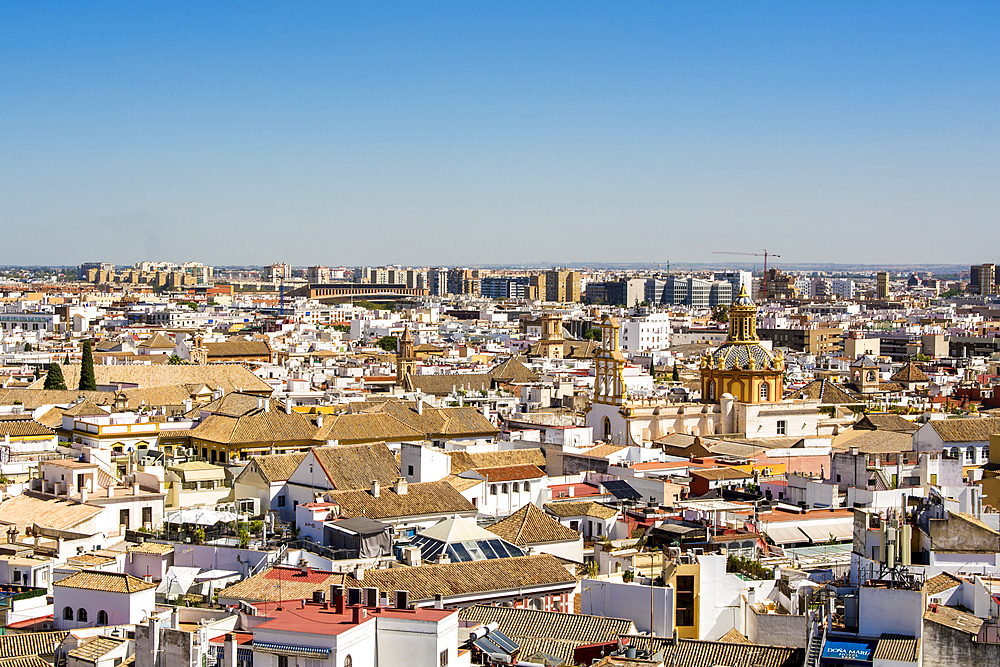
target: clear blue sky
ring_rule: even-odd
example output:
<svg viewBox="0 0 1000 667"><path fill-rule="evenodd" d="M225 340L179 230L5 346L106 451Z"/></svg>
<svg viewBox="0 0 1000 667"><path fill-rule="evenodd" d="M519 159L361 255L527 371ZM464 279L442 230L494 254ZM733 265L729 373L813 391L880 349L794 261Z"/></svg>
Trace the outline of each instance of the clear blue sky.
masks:
<svg viewBox="0 0 1000 667"><path fill-rule="evenodd" d="M712 261L711 251L771 249L792 262L975 262L1000 260L1000 3L627 2L193 3L7 2L0 6L0 263L78 263L84 261L197 260L218 264L289 262L295 264Z"/></svg>

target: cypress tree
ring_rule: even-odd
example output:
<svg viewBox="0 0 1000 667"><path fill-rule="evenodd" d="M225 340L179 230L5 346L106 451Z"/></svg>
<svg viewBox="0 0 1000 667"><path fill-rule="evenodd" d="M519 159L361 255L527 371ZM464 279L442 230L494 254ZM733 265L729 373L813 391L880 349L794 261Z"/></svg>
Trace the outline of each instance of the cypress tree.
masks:
<svg viewBox="0 0 1000 667"><path fill-rule="evenodd" d="M68 366L70 363L70 358L68 352L65 357L64 364Z"/></svg>
<svg viewBox="0 0 1000 667"><path fill-rule="evenodd" d="M673 366L672 375L672 381L680 381L679 369L676 361Z"/></svg>
<svg viewBox="0 0 1000 667"><path fill-rule="evenodd" d="M43 388L47 390L66 390L67 387L59 364L53 362L50 365L44 383Z"/></svg>
<svg viewBox="0 0 1000 667"><path fill-rule="evenodd" d="M97 389L93 363L93 358L92 349L90 341L84 341L83 348L79 385L78 389L86 391L96 391Z"/></svg>

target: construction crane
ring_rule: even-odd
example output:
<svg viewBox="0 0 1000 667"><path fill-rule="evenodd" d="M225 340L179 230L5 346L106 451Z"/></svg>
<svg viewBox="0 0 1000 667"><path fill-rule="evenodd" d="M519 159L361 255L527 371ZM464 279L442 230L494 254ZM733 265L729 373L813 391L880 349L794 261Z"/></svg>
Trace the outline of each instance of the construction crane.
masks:
<svg viewBox="0 0 1000 667"><path fill-rule="evenodd" d="M781 257L779 254L769 253L767 249L764 249L762 253L742 252L716 251L712 254L720 254L764 257L763 301L768 298L768 293L767 286L768 276L767 261L768 257Z"/></svg>

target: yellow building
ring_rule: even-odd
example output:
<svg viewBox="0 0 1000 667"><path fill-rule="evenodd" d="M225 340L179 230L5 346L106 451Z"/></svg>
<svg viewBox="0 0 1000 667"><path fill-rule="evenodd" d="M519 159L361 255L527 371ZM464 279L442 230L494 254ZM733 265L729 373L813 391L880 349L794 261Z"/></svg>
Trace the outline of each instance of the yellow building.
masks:
<svg viewBox="0 0 1000 667"><path fill-rule="evenodd" d="M729 309L729 329L727 341L713 352L702 357L701 368L702 400L706 402L717 403L723 394L729 394L739 403L776 403L782 401L784 385L784 359L780 352L777 356L760 344L756 329L757 307L743 287Z"/></svg>
<svg viewBox="0 0 1000 667"><path fill-rule="evenodd" d="M981 481L983 492L983 503L991 507L996 511L1000 511L1000 434L990 435L988 463L983 466L983 477Z"/></svg>

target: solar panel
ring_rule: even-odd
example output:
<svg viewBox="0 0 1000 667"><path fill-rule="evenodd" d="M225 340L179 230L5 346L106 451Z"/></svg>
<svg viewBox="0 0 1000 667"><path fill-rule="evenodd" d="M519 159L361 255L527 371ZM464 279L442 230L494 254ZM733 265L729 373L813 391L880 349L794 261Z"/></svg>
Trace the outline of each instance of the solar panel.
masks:
<svg viewBox="0 0 1000 667"><path fill-rule="evenodd" d="M621 500L640 500L643 496L629 485L628 483L622 480L602 481L602 485L617 498Z"/></svg>
<svg viewBox="0 0 1000 667"><path fill-rule="evenodd" d="M506 654L511 654L519 649L519 645L500 631L498 630L494 630L486 637L503 650Z"/></svg>

